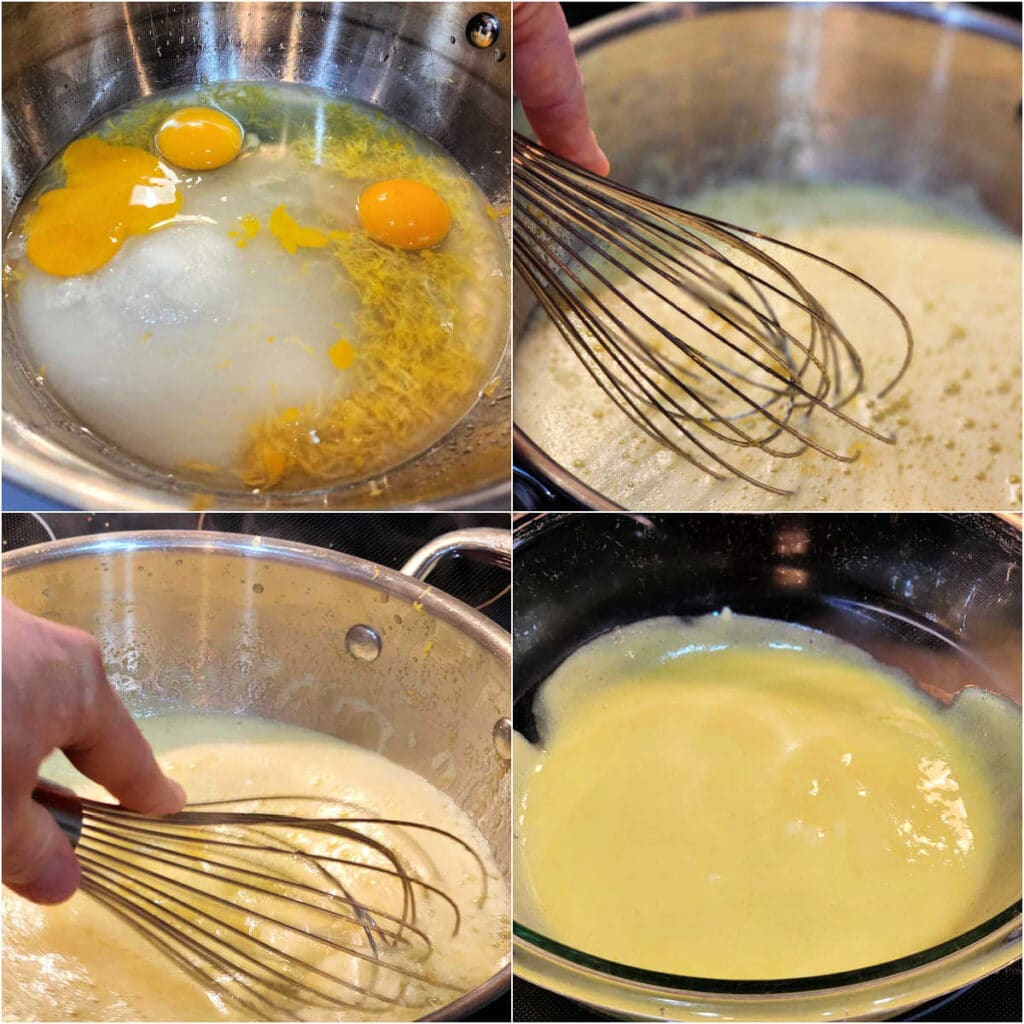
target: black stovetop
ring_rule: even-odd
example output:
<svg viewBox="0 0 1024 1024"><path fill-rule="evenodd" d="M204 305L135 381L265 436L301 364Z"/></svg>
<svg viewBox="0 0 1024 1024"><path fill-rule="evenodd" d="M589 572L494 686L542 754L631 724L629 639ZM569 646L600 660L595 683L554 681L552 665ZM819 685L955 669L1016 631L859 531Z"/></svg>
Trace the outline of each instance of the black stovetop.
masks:
<svg viewBox="0 0 1024 1024"><path fill-rule="evenodd" d="M902 1021L999 1022L1010 1021L1019 1023L1022 1019L1022 983L1021 966L1019 962L951 996L931 1002L907 1015L895 1018ZM517 978L513 983L512 1003L514 1020L518 1022L540 1022L569 1021L578 1022L605 1021L609 1019L582 1005L556 995Z"/></svg>

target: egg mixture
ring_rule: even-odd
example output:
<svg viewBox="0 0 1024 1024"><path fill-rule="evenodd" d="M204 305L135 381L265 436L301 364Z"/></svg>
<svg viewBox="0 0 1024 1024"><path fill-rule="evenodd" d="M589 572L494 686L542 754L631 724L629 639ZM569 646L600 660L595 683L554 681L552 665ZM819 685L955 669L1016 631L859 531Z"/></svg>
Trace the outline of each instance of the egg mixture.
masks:
<svg viewBox="0 0 1024 1024"><path fill-rule="evenodd" d="M312 731L257 719L208 712L149 717L138 721L165 771L184 785L191 802L279 795L306 795L327 800L327 805L296 800L283 808L290 813L386 817L422 822L446 829L468 843L482 857L483 869L458 845L442 837L376 825L363 830L393 847L415 877L442 887L457 903L463 917L457 937L452 935L453 917L447 905L423 892L417 894L418 924L430 935L434 949L424 960L419 952L397 960L401 965L428 972L450 988L407 987L412 1006L361 1008L357 1000L350 1012L300 1011L299 1019L415 1019L451 1001L497 972L508 959L508 886L481 834L463 811L424 779L377 754ZM107 909L82 892L58 907L38 907L5 890L3 896L4 964L4 1020L239 1020L253 1017L219 992L205 990ZM343 879L354 896L385 911L401 914L401 891L365 873L343 868ZM330 973L387 991L396 987L396 979L340 954L316 962ZM45 763L42 775L95 799L110 798L72 769L61 754ZM322 853L374 862L366 850L325 837ZM240 803L236 810L282 812L281 802ZM282 949L280 935L271 944Z"/></svg>
<svg viewBox="0 0 1024 1024"><path fill-rule="evenodd" d="M197 484L258 490L331 485L384 472L443 437L487 387L504 345L507 328L508 249L495 211L462 168L436 145L370 107L297 85L233 85L162 94L134 103L75 140L45 169L21 206L5 249L5 291L13 334L35 380L90 430L146 464Z"/></svg>
<svg viewBox="0 0 1024 1024"><path fill-rule="evenodd" d="M689 209L755 229L821 255L865 278L904 311L914 335L914 355L907 375L883 398L875 397L896 373L906 349L899 326L885 309L831 272L774 249L771 254L789 266L836 318L862 356L867 374L865 391L844 410L874 430L896 439L892 446L873 439L819 410L794 422L824 444L857 459L850 465L809 450L796 459L777 459L756 449L716 445L740 470L788 494L776 495L735 477L717 481L639 430L601 391L541 310L530 320L516 351L515 417L520 428L552 458L593 489L626 508L753 510L781 508L824 509L1012 509L1021 504L1020 382L1021 348L1020 242L979 213L958 205L911 197L881 188L837 184L795 185L757 183L737 185L669 199ZM648 286L628 281L619 287L643 308L651 300ZM789 329L806 338L806 324L777 301ZM683 336L694 342L702 335L685 328Z"/></svg>
<svg viewBox="0 0 1024 1024"><path fill-rule="evenodd" d="M809 976L860 968L913 954L960 935L1010 906L1020 895L1020 710L980 689L968 688L943 707L858 649L813 629L726 613L693 620L659 618L615 630L575 652L544 682L535 699L539 746L515 735L515 916L525 926L582 951L634 967L707 978L759 980Z"/></svg>

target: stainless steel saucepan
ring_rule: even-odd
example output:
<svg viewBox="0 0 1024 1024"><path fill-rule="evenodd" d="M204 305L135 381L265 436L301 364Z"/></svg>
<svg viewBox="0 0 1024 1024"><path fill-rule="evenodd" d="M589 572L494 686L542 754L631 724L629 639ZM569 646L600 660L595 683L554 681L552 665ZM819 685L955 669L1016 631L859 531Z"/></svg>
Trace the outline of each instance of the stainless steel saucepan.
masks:
<svg viewBox="0 0 1024 1024"><path fill-rule="evenodd" d="M496 207L509 203L510 3L432 3L101 3L8 3L3 10L3 224L6 237L14 212L34 177L78 132L125 104L163 90L218 81L289 81L369 102L441 144L464 167ZM197 502L236 509L361 507L508 508L510 359L506 351L497 370L500 384L431 450L377 479L349 485L291 493L217 492L199 499L183 484L141 465L85 429L53 398L39 391L5 319L3 388L5 473L18 484L75 507L144 510L192 507Z"/></svg>
<svg viewBox="0 0 1024 1024"><path fill-rule="evenodd" d="M594 128L611 161L615 178L655 195L683 194L737 180L846 181L882 184L919 194L973 198L1011 230L1019 231L1021 220L1021 25L981 11L971 4L843 3L654 3L637 5L586 25L574 34ZM620 508L554 460L519 428L514 433L515 454L527 507ZM512 336L520 339L537 307L531 292L516 281Z"/></svg>
<svg viewBox="0 0 1024 1024"><path fill-rule="evenodd" d="M475 552L508 563L510 538L506 530L466 530L437 539L412 558L401 572L332 551L279 540L232 534L160 531L101 535L48 543L15 551L3 558L4 594L25 610L87 631L99 639L110 678L133 713L195 709L241 712L315 729L373 750L414 771L447 794L477 823L504 873L509 869L510 637L476 610L429 586L423 579L443 554ZM427 1019L458 1019L477 1010L509 989L508 967Z"/></svg>

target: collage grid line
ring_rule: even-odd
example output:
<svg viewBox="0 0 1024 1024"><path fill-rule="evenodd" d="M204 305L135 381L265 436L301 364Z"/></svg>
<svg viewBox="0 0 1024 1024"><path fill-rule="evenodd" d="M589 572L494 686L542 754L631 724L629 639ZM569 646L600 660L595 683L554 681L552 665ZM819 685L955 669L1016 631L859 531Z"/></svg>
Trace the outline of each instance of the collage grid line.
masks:
<svg viewBox="0 0 1024 1024"><path fill-rule="evenodd" d="M589 2L0 0L3 214L2 663L2 1021L1021 1021L1023 423L1021 2Z"/></svg>

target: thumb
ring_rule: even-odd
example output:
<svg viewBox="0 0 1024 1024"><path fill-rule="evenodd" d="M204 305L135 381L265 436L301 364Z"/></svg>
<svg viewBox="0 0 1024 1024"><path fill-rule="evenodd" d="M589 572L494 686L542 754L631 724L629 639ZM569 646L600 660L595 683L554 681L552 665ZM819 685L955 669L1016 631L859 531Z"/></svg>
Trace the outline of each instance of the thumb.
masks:
<svg viewBox="0 0 1024 1024"><path fill-rule="evenodd" d="M51 814L40 803L30 799L13 824L5 829L3 855L3 883L23 897L36 903L51 904L63 902L72 896L79 886L80 868L70 843Z"/></svg>

